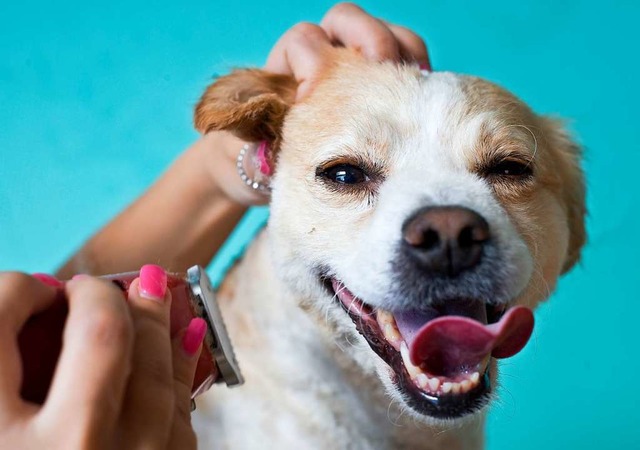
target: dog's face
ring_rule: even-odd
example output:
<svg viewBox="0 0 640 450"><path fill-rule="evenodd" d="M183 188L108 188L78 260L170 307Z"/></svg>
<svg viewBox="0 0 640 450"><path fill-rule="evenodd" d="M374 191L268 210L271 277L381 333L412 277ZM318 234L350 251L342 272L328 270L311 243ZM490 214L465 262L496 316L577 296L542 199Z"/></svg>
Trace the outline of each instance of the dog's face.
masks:
<svg viewBox="0 0 640 450"><path fill-rule="evenodd" d="M423 418L454 419L476 412L487 403L496 377L495 359L510 356L526 345L534 322L529 309L550 294L559 275L575 263L584 240L584 191L577 150L555 122L535 115L517 98L484 80L447 73L421 74L416 68L364 62L350 55L349 61L339 56L307 99L287 110L291 97L289 82L272 79L249 95L235 94L244 109L252 102L270 104L251 115L271 124L260 131L277 144L271 162L277 166L272 182L270 237L279 274L300 300L331 321L335 332L348 336L354 358L365 371L375 371L391 396ZM200 128L231 128L246 137L255 129L235 120L220 121L202 103L199 107Z"/></svg>

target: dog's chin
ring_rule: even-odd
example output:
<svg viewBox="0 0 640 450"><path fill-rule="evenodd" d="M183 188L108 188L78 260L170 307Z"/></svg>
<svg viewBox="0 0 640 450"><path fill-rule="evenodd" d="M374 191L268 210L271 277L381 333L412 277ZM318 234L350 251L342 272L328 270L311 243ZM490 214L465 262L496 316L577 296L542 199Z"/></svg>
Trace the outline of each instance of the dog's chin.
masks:
<svg viewBox="0 0 640 450"><path fill-rule="evenodd" d="M435 375L421 367L417 367L412 364L408 352L407 345L397 327L393 315L389 312L374 308L352 295L345 286L335 279L323 278L322 281L329 295L333 297L351 319L358 332L366 341L372 350L384 363L384 369L378 363L378 374L388 393L395 400L401 401L411 411L413 416L427 423L439 423L467 418L479 412L489 403L492 393L492 385L495 381L496 373L496 363L489 355L476 365L455 373ZM497 317L503 311L497 311Z"/></svg>

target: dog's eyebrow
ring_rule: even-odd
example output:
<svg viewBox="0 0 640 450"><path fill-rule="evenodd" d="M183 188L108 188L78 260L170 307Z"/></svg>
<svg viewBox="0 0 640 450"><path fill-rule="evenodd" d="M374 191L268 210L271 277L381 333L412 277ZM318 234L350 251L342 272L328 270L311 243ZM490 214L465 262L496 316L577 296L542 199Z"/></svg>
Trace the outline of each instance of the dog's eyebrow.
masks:
<svg viewBox="0 0 640 450"><path fill-rule="evenodd" d="M538 139L533 131L533 127L521 124L507 124L496 127L491 127L487 124L483 124L480 131L480 136L479 143L482 156L483 155L494 157L503 156L520 156L524 158L531 158L536 155L538 147Z"/></svg>

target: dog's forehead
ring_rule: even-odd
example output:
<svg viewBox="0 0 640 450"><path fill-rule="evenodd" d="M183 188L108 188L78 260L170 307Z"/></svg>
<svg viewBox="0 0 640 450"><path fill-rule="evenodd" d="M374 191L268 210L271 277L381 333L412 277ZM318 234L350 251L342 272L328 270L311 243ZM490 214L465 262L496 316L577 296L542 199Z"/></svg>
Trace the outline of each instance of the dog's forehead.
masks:
<svg viewBox="0 0 640 450"><path fill-rule="evenodd" d="M313 116L316 120L311 133L316 135L314 145L317 157L314 162L325 160L335 154L365 153L376 159L384 158L389 164L415 164L416 158L433 159L432 163L452 165L462 168L474 157L478 142L486 137L487 132L520 120L511 116L525 105L505 91L492 84L477 78L442 72L423 74L417 68L387 64L362 66L343 66L321 84L312 99L304 108L307 117ZM522 135L524 131L514 128L510 133Z"/></svg>

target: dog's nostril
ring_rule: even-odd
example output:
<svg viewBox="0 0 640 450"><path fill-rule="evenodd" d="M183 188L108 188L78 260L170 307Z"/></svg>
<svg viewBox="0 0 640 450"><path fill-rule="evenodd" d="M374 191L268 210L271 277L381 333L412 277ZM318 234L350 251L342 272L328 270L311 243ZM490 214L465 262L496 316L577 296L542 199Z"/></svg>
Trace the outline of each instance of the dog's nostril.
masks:
<svg viewBox="0 0 640 450"><path fill-rule="evenodd" d="M428 229L424 234L423 239L423 243L419 246L426 250L430 250L436 248L440 245L440 238L438 232L432 229Z"/></svg>
<svg viewBox="0 0 640 450"><path fill-rule="evenodd" d="M473 231L472 227L468 226L462 229L458 238L458 246L461 248L468 248L474 245L475 243L473 236Z"/></svg>

